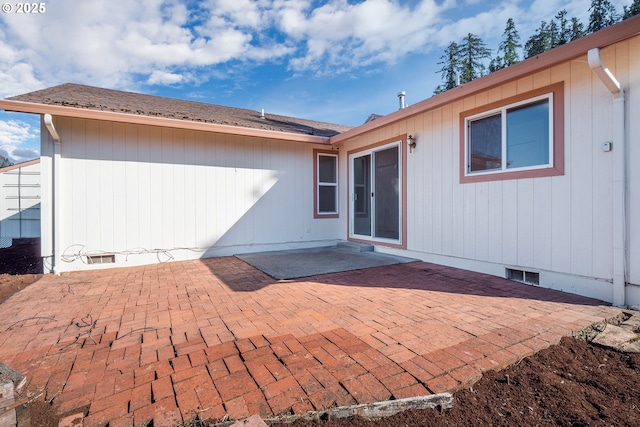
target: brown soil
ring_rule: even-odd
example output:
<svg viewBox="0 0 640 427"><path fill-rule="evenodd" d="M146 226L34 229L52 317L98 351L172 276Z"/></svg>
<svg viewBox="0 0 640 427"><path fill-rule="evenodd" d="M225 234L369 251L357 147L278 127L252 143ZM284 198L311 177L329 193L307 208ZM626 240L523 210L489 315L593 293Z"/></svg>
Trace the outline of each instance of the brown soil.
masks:
<svg viewBox="0 0 640 427"><path fill-rule="evenodd" d="M594 426L640 426L640 354L626 354L599 347L580 339L564 338L559 345L550 347L502 371L485 373L481 380L468 389L454 394L454 408L441 411L431 409L406 411L384 419L368 420L356 416L343 419L316 421L297 421L292 424L276 424L276 426L329 426L333 427L344 426L427 426L431 427L450 426L564 426L580 427Z"/></svg>
<svg viewBox="0 0 640 427"><path fill-rule="evenodd" d="M550 347L502 371L486 373L473 387L454 394L454 407L446 410L410 410L385 419L369 420L358 417L331 420L297 421L292 424L274 424L281 427L332 426L377 426L431 426L570 426L574 427L599 426L640 426L640 354L627 354L596 346L581 339L564 338L559 345ZM41 268L36 258L39 248L31 242L0 250L0 304L13 294L39 279ZM35 427L56 427L61 417L52 406L40 398L29 404L30 426Z"/></svg>

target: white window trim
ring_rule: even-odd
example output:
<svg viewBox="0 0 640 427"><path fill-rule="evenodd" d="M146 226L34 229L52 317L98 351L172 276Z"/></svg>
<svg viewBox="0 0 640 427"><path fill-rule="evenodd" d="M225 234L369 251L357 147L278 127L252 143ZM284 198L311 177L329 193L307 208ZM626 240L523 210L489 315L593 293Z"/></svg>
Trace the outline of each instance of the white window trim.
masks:
<svg viewBox="0 0 640 427"><path fill-rule="evenodd" d="M338 167L339 165L337 154L322 152L317 152L315 160L316 164L316 175L315 179L316 191L316 216L339 215L339 197L338 193L339 171ZM320 179L320 156L329 157L333 157L335 160L335 168L336 174L335 179L335 183L323 182ZM320 187L335 187L335 211L320 211Z"/></svg>
<svg viewBox="0 0 640 427"><path fill-rule="evenodd" d="M554 164L554 111L553 92L548 93L517 102L506 105L465 118L464 128L465 148L465 176L472 176L496 174L518 171L536 170L540 169L553 168ZM517 168L507 168L507 114L507 110L534 103L544 99L548 100L549 112L549 133L548 137L549 147L549 159L548 163ZM472 121L496 115L501 113L501 129L502 133L501 137L502 141L501 152L502 159L501 164L501 169L493 169L481 171L470 171L470 166L471 162L470 155L469 126Z"/></svg>

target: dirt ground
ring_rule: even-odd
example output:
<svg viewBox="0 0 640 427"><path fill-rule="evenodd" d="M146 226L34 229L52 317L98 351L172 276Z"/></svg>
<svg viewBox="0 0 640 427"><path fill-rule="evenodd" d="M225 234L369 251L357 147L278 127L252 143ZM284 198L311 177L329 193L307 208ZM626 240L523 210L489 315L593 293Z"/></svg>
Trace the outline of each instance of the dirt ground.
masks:
<svg viewBox="0 0 640 427"><path fill-rule="evenodd" d="M385 419L369 420L358 417L331 420L297 421L292 424L273 424L282 427L332 426L374 426L378 427L395 426L570 426L574 427L601 426L640 426L640 354L628 354L596 346L582 339L564 338L559 345L550 347L502 371L486 373L473 387L454 394L454 407L446 410L421 410L407 411ZM41 278L37 242L24 242L11 248L0 249L0 304L17 292ZM30 427L56 427L60 418L54 407L41 400L36 399L29 405Z"/></svg>

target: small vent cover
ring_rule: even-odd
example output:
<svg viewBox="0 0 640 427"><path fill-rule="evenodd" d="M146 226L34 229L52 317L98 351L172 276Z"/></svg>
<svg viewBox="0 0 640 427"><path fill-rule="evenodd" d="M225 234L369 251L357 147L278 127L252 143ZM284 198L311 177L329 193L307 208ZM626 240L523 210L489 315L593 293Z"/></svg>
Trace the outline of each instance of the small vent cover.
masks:
<svg viewBox="0 0 640 427"><path fill-rule="evenodd" d="M101 254L99 255L87 255L87 263L90 264L110 264L115 263L115 254Z"/></svg>

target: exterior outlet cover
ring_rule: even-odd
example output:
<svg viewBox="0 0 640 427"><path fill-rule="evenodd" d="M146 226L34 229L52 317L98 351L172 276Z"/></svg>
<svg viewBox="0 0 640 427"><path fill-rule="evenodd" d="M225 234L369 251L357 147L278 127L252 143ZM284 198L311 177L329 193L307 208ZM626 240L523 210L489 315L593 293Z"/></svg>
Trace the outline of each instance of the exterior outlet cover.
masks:
<svg viewBox="0 0 640 427"><path fill-rule="evenodd" d="M606 142L602 143L602 148L603 152L610 152L612 149L612 143L610 142Z"/></svg>

